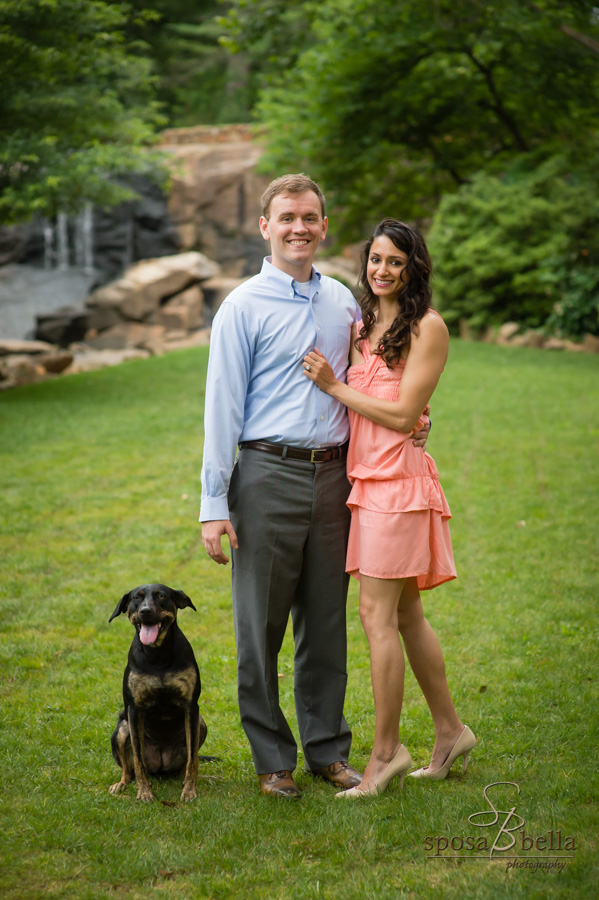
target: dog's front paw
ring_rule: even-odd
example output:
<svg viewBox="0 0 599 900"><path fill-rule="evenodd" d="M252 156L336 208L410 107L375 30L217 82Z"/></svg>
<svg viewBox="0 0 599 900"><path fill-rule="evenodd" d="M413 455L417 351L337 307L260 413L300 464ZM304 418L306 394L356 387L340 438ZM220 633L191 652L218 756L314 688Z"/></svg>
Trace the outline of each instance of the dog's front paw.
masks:
<svg viewBox="0 0 599 900"><path fill-rule="evenodd" d="M126 783L122 781L118 781L120 782L115 783L109 787L109 792L112 794L118 794L122 792L126 789Z"/></svg>
<svg viewBox="0 0 599 900"><path fill-rule="evenodd" d="M197 798L197 790L195 785L190 786L184 785L180 798L181 801L186 802L191 801Z"/></svg>
<svg viewBox="0 0 599 900"><path fill-rule="evenodd" d="M155 798L151 789L149 786L143 786L143 785L138 788L137 797L136 799L140 801L147 802L154 801Z"/></svg>

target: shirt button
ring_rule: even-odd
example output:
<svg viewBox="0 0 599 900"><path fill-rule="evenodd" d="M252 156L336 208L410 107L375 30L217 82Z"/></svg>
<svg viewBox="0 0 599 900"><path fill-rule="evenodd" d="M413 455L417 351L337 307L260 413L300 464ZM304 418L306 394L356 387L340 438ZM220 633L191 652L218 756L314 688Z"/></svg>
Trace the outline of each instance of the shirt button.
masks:
<svg viewBox="0 0 599 900"><path fill-rule="evenodd" d="M322 421L324 420L324 416L321 416L320 419Z"/></svg>

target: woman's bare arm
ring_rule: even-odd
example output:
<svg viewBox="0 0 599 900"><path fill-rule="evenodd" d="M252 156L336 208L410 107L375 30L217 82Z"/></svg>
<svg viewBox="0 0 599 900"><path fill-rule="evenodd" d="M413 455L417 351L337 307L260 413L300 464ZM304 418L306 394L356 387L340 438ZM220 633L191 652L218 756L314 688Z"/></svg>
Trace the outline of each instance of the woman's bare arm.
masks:
<svg viewBox="0 0 599 900"><path fill-rule="evenodd" d="M428 404L435 389L447 360L449 343L448 332L443 320L436 315L428 314L419 323L417 335L412 335L409 352L403 374L398 401L383 400L364 394L336 380L331 368L323 355L316 348L304 358L304 365L310 365L310 371L304 368L304 372L319 388L337 399L351 409L376 423L403 433L410 433Z"/></svg>

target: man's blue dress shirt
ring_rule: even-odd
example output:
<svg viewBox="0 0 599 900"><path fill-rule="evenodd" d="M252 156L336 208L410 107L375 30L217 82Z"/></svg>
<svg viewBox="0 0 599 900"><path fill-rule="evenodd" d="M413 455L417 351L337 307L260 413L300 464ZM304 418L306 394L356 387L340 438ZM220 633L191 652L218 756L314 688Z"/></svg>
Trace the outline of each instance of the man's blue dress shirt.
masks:
<svg viewBox="0 0 599 900"><path fill-rule="evenodd" d="M351 292L336 280L320 275L314 268L307 290L265 258L261 273L238 286L222 303L213 321L205 403L205 436L200 521L229 519L227 493L238 444L245 441L264 440L300 447L313 448L341 445L348 439L349 429L346 407L320 390L303 374L303 357L316 346L324 354L339 380L346 381L352 324L359 318L359 309Z"/></svg>

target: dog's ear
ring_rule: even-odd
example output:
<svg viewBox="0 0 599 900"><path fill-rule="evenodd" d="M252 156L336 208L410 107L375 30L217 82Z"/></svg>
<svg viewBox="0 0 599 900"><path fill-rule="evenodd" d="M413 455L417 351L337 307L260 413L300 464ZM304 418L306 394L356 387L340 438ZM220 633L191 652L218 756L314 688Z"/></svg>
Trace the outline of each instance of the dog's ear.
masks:
<svg viewBox="0 0 599 900"><path fill-rule="evenodd" d="M173 598L178 608L182 609L186 607L191 607L195 611L197 611L191 600L183 591L179 590L172 590Z"/></svg>
<svg viewBox="0 0 599 900"><path fill-rule="evenodd" d="M128 607L130 599L130 591L122 597L108 621L110 623L113 619L126 611Z"/></svg>

